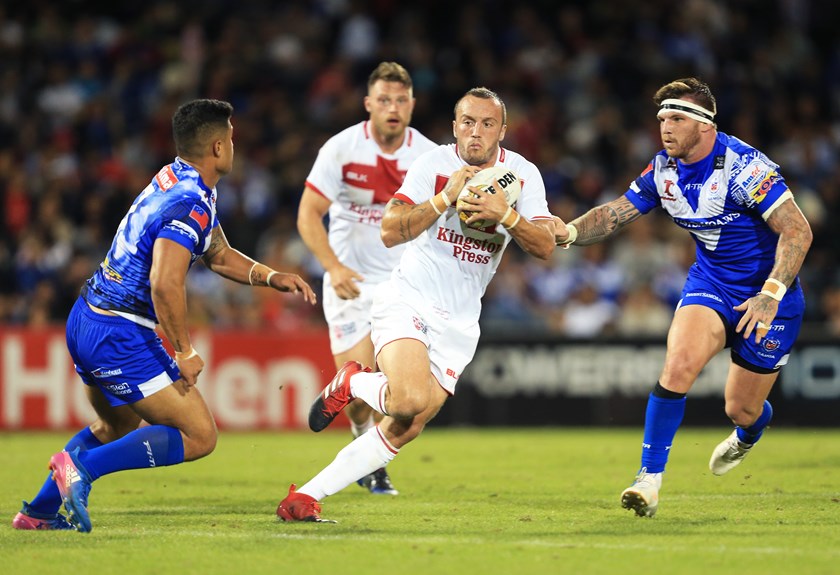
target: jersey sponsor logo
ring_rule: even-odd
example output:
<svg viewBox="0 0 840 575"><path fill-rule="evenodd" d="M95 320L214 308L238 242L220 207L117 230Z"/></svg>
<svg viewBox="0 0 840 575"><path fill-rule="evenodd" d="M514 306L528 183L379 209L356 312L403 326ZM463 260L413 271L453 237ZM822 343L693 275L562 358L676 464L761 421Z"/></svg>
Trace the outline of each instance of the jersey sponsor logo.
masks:
<svg viewBox="0 0 840 575"><path fill-rule="evenodd" d="M746 167L735 177L735 183L745 190L750 190L757 186L767 171L767 166L762 163L754 162Z"/></svg>
<svg viewBox="0 0 840 575"><path fill-rule="evenodd" d="M172 169L171 165L167 165L161 169L155 177L155 180L162 191L166 191L170 189L179 181Z"/></svg>
<svg viewBox="0 0 840 575"><path fill-rule="evenodd" d="M458 378L458 374L452 369L447 367L446 371L446 375L449 377L457 380Z"/></svg>
<svg viewBox="0 0 840 575"><path fill-rule="evenodd" d="M714 157L714 169L717 170L723 169L725 166L725 156L723 155L718 155Z"/></svg>
<svg viewBox="0 0 840 575"><path fill-rule="evenodd" d="M349 208L351 212L358 214L359 218L359 223L363 223L380 226L384 211L384 207L378 204L369 206L365 206L355 203L351 203Z"/></svg>
<svg viewBox="0 0 840 575"><path fill-rule="evenodd" d="M111 369L101 367L96 369L91 372L94 377L99 378L111 377L119 375L123 373L121 368L117 368Z"/></svg>
<svg viewBox="0 0 840 575"><path fill-rule="evenodd" d="M673 217L676 224L684 228L691 230L705 230L723 227L724 226L739 218L742 215L739 213L730 213L720 217L691 219Z"/></svg>
<svg viewBox="0 0 840 575"><path fill-rule="evenodd" d="M197 223L202 231L206 229L209 224L210 219L209 215L201 205L195 204L188 216Z"/></svg>
<svg viewBox="0 0 840 575"><path fill-rule="evenodd" d="M117 395L127 395L132 393L132 390L130 384L124 382L123 383L106 384L102 386L109 390L112 394Z"/></svg>
<svg viewBox="0 0 840 575"><path fill-rule="evenodd" d="M123 279L121 275L114 268L110 266L109 259L106 255L105 260L100 264L103 274L104 278L108 280L113 281L117 283L122 283Z"/></svg>
<svg viewBox="0 0 840 575"><path fill-rule="evenodd" d="M665 186L663 191L663 195L660 196L661 199L665 201L676 201L677 198L674 195L669 189L675 184L672 180L664 180Z"/></svg>
<svg viewBox="0 0 840 575"><path fill-rule="evenodd" d="M779 179L777 172L770 172L750 194L750 195L756 204L760 204L764 199L769 191Z"/></svg>
<svg viewBox="0 0 840 575"><path fill-rule="evenodd" d="M470 263L489 264L493 254L500 253L503 247L503 242L499 240L493 241L501 236L494 236L488 239L478 239L465 236L445 227L438 228L436 239L453 245L453 257Z"/></svg>
<svg viewBox="0 0 840 575"><path fill-rule="evenodd" d="M355 323L348 323L344 324L338 325L332 327L333 338L340 339L349 336L357 331Z"/></svg>
<svg viewBox="0 0 840 575"><path fill-rule="evenodd" d="M713 294L705 292L693 292L689 293L685 293L685 297L701 297L711 299L721 303L723 303L721 298Z"/></svg>

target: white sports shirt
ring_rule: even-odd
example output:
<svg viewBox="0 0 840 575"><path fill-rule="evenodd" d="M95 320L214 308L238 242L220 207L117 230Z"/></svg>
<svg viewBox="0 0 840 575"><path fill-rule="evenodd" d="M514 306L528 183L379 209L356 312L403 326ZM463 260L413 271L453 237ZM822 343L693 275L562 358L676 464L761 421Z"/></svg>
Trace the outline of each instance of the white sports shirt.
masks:
<svg viewBox="0 0 840 575"><path fill-rule="evenodd" d="M463 223L454 207L450 207L430 228L408 244L391 278L402 294L425 306L432 306L439 315L470 323L477 321L481 308L481 299L498 266L503 252L511 238L502 225L496 225L480 230L471 229ZM467 163L459 157L455 143L438 147L417 160L409 169L402 187L394 197L412 204L419 204L429 200L444 188L451 175ZM552 219L547 205L544 182L536 166L517 153L500 148L496 164L509 168L519 177L523 189L515 207L524 220Z"/></svg>
<svg viewBox="0 0 840 575"><path fill-rule="evenodd" d="M328 235L330 246L342 264L361 273L367 282L378 283L387 279L398 262L403 248L385 248L380 236L380 228L385 206L402 184L409 166L423 153L436 148L435 144L414 128L408 127L402 146L393 154L384 154L372 136L369 121L364 121L339 132L322 146L305 184L332 202L329 211L329 226Z"/></svg>

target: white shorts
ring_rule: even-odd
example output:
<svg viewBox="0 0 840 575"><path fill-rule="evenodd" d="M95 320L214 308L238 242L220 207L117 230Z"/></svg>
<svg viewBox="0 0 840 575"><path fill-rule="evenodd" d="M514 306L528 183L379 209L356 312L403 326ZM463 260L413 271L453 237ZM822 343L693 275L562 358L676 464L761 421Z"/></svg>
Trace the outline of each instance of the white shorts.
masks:
<svg viewBox="0 0 840 575"><path fill-rule="evenodd" d="M324 274L322 304L329 331L331 351L334 356L347 351L371 334L371 310L374 290L378 284L370 284L363 282L357 282L360 292L359 297L349 300L342 299L337 296L329 278L329 274Z"/></svg>
<svg viewBox="0 0 840 575"><path fill-rule="evenodd" d="M415 339L422 342L428 349L432 374L447 393L453 395L459 376L474 357L480 334L478 321L458 321L460 317L446 317L447 313L433 308L426 303L415 298L406 298L390 280L378 285L375 292L372 310L372 336L375 358L385 345L400 339Z"/></svg>

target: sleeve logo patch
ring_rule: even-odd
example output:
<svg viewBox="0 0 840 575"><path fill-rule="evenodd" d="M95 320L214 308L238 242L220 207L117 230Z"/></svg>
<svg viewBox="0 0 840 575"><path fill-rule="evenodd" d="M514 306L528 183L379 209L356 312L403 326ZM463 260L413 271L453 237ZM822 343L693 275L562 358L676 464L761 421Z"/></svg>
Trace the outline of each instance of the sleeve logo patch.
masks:
<svg viewBox="0 0 840 575"><path fill-rule="evenodd" d="M209 223L210 218L208 213L206 212L204 208L197 204L192 208L189 217L197 223L202 231L206 229Z"/></svg>

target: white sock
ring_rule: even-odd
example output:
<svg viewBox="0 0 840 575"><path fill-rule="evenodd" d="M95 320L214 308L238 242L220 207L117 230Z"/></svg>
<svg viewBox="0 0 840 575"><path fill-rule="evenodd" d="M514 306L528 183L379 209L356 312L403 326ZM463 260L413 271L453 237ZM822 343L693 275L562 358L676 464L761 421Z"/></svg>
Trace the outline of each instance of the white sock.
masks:
<svg viewBox="0 0 840 575"><path fill-rule="evenodd" d="M385 393L388 385L388 381L384 373L378 372L374 373L358 373L353 375L350 379L350 385L351 395L355 398L361 399L379 413L385 415L389 415L385 410Z"/></svg>
<svg viewBox="0 0 840 575"><path fill-rule="evenodd" d="M359 479L388 464L400 451L388 442L377 425L363 435L353 441L341 450L332 462L297 491L311 496L318 500L338 492Z"/></svg>
<svg viewBox="0 0 840 575"><path fill-rule="evenodd" d="M367 419L360 424L358 424L351 420L351 431L354 438L358 438L372 428L374 424L373 414L371 413Z"/></svg>

